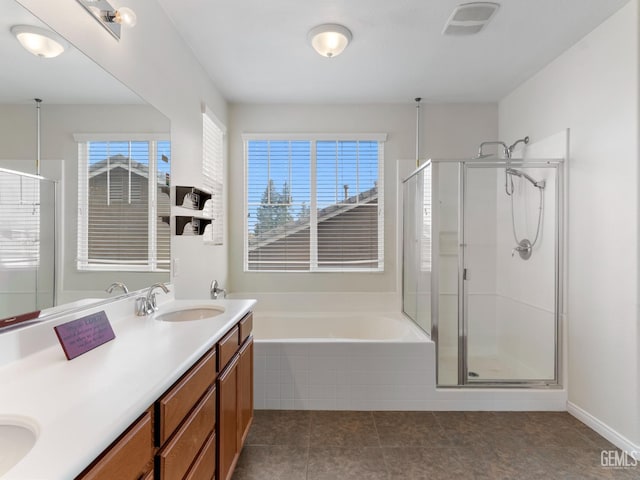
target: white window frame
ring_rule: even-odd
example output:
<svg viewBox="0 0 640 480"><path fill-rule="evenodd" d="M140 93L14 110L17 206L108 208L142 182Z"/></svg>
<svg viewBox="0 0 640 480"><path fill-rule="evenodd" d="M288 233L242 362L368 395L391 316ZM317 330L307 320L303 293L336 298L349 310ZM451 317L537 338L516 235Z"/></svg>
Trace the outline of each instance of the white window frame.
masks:
<svg viewBox="0 0 640 480"><path fill-rule="evenodd" d="M371 133L349 134L342 133L298 134L274 133L265 134L255 133L244 133L242 137L244 149L243 192L243 203L244 207L243 226L244 243L243 254L244 272L253 274L278 272L279 273L295 273L299 274L310 273L379 273L384 272L384 150L387 134L383 133ZM249 214L248 195L248 145L250 141L306 141L310 142L310 249L310 270L271 270L267 269L255 270L249 270L249 234L247 224L247 219ZM365 268L351 268L347 269L322 267L318 266L317 221L317 173L316 144L320 141L373 141L378 142L378 263L377 269Z"/></svg>
<svg viewBox="0 0 640 480"><path fill-rule="evenodd" d="M166 272L170 272L170 262L166 266L158 264L156 248L157 241L156 226L158 219L156 202L157 198L156 178L157 174L157 141L170 141L170 135L150 133L104 134L74 134L73 136L78 145L78 212L76 246L76 271L94 271ZM149 188L148 231L148 258L147 263L138 265L125 263L90 263L88 256L88 184L82 185L87 195L80 195L81 181L88 182L88 142L138 142L149 142L149 170L154 172L148 175Z"/></svg>

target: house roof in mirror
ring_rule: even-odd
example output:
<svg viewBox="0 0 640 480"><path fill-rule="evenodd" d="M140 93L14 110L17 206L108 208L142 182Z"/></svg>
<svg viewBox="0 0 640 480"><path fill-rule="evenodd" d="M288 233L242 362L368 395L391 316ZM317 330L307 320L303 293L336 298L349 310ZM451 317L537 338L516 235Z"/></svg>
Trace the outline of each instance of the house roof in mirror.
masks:
<svg viewBox="0 0 640 480"><path fill-rule="evenodd" d="M10 28L14 25L31 25L48 29L48 26L39 20L16 2L12 0L1 4L0 10L0 60L7 68L0 69L0 104L21 104L32 103L35 97L42 98L46 104L145 104L143 100L77 49L71 46L60 56L50 59L36 57L25 50L11 33Z"/></svg>

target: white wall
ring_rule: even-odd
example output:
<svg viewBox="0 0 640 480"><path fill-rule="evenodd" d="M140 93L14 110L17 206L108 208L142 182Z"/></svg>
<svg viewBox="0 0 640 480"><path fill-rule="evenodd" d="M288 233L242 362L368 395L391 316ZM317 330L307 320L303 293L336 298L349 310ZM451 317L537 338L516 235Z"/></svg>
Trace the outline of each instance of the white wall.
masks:
<svg viewBox="0 0 640 480"><path fill-rule="evenodd" d="M265 293L296 292L307 294L357 292L365 293L371 297L382 298L396 310L399 308L398 297L400 274L398 242L399 214L399 180L409 174L415 167L415 108L412 104L356 105L239 105L230 108L229 168L230 172L230 234L234 241L230 248L230 265L231 289L235 292ZM318 132L341 133L388 133L388 138L385 147L385 273L365 274L359 273L341 274L321 273L280 274L248 273L243 271L243 219L244 166L242 133L314 133ZM441 157L472 156L480 142L497 134L497 110L495 105L423 105L422 122L422 157Z"/></svg>
<svg viewBox="0 0 640 480"><path fill-rule="evenodd" d="M72 135L76 133L156 133L169 135L170 121L155 109L145 105L43 105L41 109L42 153L43 163L52 160L63 160L63 168L60 180L60 201L63 208L59 222L59 236L62 246L60 262L62 276L58 284L59 303L65 303L83 297L106 296L104 289L115 280L123 281L131 290L143 288L159 281L169 281L169 273L117 272L78 272L76 268L77 244L78 147ZM22 160L24 166L19 170L29 172L34 171L34 107L21 105L0 105L0 145L4 146L0 154L0 166L4 165L3 160Z"/></svg>
<svg viewBox="0 0 640 480"><path fill-rule="evenodd" d="M638 136L639 1L632 1L566 52L500 102L500 137L511 140L527 134L534 141L569 128L571 132L569 169L568 234L568 345L569 396L570 408L584 412L584 417L615 431L619 445L626 439L640 448L640 395L638 303Z"/></svg>
<svg viewBox="0 0 640 480"><path fill-rule="evenodd" d="M91 17L78 2L43 2L39 0L19 0L21 4L165 115L171 120L172 158L172 184L177 185L200 185L202 150L202 128L201 103L205 102L224 124L228 118L226 102L211 81L156 0L137 0L134 6L138 20L136 28L123 30L122 39L118 42ZM228 240L223 247L206 246L196 237L172 237L172 255L180 260L179 275L173 279L178 298L208 298L209 281L215 276L223 285L227 283L227 260Z"/></svg>

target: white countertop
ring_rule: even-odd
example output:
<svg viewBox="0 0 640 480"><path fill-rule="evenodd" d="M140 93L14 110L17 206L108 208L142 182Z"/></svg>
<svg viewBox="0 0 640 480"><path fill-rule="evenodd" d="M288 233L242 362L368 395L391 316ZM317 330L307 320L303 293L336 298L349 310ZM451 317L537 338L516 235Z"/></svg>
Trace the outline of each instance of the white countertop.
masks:
<svg viewBox="0 0 640 480"><path fill-rule="evenodd" d="M225 313L209 319L180 322L160 322L152 316L140 317L133 315L133 304L130 298L59 319L0 335L0 350L5 349L5 358L0 358L0 421L26 417L34 422L38 438L30 452L1 478L5 480L72 479L80 473L212 346L255 305L255 300L175 300L160 305L160 312L193 306L219 305L225 307ZM68 362L55 336L53 326L105 309L117 338ZM39 345L36 350L29 342ZM7 359L6 351L13 356Z"/></svg>

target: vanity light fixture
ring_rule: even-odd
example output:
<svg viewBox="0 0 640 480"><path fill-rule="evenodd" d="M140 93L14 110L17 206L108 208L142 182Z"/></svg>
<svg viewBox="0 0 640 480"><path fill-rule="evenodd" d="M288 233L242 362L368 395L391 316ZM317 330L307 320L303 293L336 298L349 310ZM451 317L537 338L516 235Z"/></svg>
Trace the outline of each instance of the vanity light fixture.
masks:
<svg viewBox="0 0 640 480"><path fill-rule="evenodd" d="M137 18L135 13L131 8L123 7L116 9L106 0L77 0L103 27L117 39L119 40L121 36L121 25L130 28L135 26L137 22Z"/></svg>
<svg viewBox="0 0 640 480"><path fill-rule="evenodd" d="M317 53L325 57L331 58L336 56L343 52L353 38L351 31L342 25L334 24L324 24L315 27L308 33L308 38L312 46Z"/></svg>
<svg viewBox="0 0 640 480"><path fill-rule="evenodd" d="M25 25L16 25L11 27L10 31L25 49L34 55L44 58L53 58L58 56L63 53L68 46L68 43L58 35L51 31L40 27Z"/></svg>

